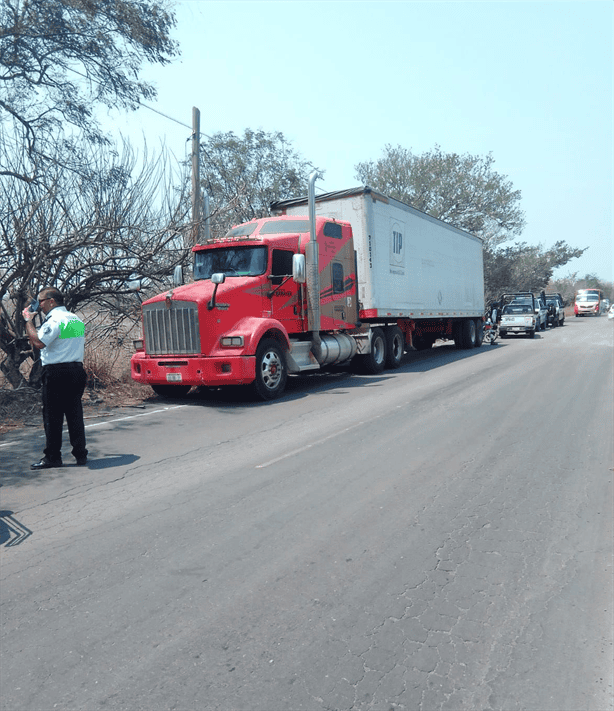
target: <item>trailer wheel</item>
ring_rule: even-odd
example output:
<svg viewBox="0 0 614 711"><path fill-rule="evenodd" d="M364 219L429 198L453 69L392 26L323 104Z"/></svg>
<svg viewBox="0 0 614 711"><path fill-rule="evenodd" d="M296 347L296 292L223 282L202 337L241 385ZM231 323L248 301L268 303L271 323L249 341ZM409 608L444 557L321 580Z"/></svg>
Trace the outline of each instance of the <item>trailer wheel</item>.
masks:
<svg viewBox="0 0 614 711"><path fill-rule="evenodd" d="M257 396L264 400L272 400L281 396L285 389L287 377L287 366L283 351L279 344L274 339L265 339L259 344L256 354L256 377L253 386Z"/></svg>
<svg viewBox="0 0 614 711"><path fill-rule="evenodd" d="M397 326L393 326L385 329L386 347L386 367L390 369L395 369L399 368L404 354L405 344L405 339L402 330Z"/></svg>
<svg viewBox="0 0 614 711"><path fill-rule="evenodd" d="M476 346L476 332L477 331L475 321L472 319L465 319L462 324L462 347L465 349L470 349Z"/></svg>
<svg viewBox="0 0 614 711"><path fill-rule="evenodd" d="M191 385L154 384L150 384L156 394L166 399L175 398L182 398L186 396L191 389Z"/></svg>
<svg viewBox="0 0 614 711"><path fill-rule="evenodd" d="M383 332L381 328L374 328L372 333L371 346L371 352L363 355L357 356L357 362L360 371L364 374L379 374L384 370L386 362L386 340Z"/></svg>

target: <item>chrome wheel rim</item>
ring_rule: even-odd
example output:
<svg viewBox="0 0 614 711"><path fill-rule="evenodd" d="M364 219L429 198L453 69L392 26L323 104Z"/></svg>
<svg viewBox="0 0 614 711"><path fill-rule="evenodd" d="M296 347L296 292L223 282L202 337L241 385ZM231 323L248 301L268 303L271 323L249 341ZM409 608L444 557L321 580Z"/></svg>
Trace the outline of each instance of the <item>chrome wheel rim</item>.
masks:
<svg viewBox="0 0 614 711"><path fill-rule="evenodd" d="M375 362L379 364L383 362L384 356L384 344L382 339L378 337L374 342L373 355Z"/></svg>
<svg viewBox="0 0 614 711"><path fill-rule="evenodd" d="M261 372L262 376L262 381L265 387L270 390L274 390L280 383L282 375L282 363L277 353L273 351L269 351L263 356Z"/></svg>

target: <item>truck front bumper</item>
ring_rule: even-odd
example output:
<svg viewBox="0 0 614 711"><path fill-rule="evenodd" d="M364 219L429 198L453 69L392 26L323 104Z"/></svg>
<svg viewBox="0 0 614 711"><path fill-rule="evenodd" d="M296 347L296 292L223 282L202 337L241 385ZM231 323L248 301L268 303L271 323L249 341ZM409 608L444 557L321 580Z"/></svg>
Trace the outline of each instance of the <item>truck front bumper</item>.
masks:
<svg viewBox="0 0 614 711"><path fill-rule="evenodd" d="M141 352L137 352L131 358L131 376L133 380L147 384L179 384L197 386L201 385L213 387L228 385L239 385L251 383L255 380L255 357L230 355L221 357L193 357L167 356L151 357Z"/></svg>

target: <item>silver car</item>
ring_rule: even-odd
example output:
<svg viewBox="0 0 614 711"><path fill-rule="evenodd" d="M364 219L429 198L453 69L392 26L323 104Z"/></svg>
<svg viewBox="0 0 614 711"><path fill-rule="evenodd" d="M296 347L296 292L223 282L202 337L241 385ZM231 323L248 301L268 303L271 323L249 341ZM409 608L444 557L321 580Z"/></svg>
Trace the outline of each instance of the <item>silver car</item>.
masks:
<svg viewBox="0 0 614 711"><path fill-rule="evenodd" d="M499 333L502 339L511 334L521 334L526 335L531 338L535 336L538 320L538 314L536 314L530 304L515 303L504 306L501 316L499 327Z"/></svg>

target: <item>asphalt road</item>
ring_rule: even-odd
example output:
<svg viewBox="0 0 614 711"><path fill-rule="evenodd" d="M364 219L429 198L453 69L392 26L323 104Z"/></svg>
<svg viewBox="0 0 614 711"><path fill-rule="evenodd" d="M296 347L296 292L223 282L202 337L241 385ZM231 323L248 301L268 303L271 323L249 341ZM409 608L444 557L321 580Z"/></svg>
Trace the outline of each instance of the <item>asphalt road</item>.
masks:
<svg viewBox="0 0 614 711"><path fill-rule="evenodd" d="M470 352L447 346L406 356L400 370L369 378L335 372L291 380L286 398L274 403L245 402L235 395L210 395L123 411L88 423L89 467L30 472L29 464L41 456L41 430L30 430L0 439L1 611L0 708L4 711L93 710L160 711L353 711L404 709L410 711L604 711L612 709L613 555L613 323L602 319L571 319L563 326L530 339L510 339Z"/></svg>

